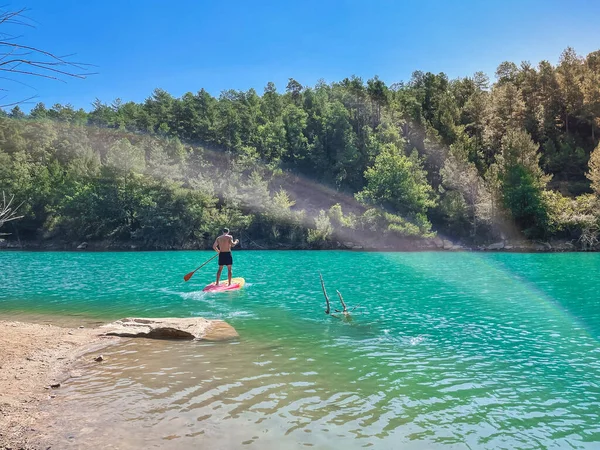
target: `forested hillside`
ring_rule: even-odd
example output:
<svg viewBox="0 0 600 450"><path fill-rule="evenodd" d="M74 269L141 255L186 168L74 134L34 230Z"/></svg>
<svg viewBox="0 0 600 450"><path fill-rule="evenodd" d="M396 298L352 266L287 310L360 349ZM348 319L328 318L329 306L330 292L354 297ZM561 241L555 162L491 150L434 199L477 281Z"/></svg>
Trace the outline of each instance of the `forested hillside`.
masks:
<svg viewBox="0 0 600 450"><path fill-rule="evenodd" d="M403 240L440 235L469 245L522 235L532 240L571 239L585 249L597 242L600 217L600 50L581 58L570 47L563 52L556 67L544 60L538 64L504 62L498 66L493 82L482 72L452 81L444 74L414 72L410 81L387 85L377 77L365 81L356 76L328 84L324 80L309 88L291 78L282 92L269 82L262 93L227 90L217 98L202 90L175 98L159 88L143 103L97 100L88 112L63 105L48 107L39 103L27 115L17 106L0 118L0 190L14 196L25 218L4 225L12 240L135 243L144 248L193 248L209 246L220 228L226 225L254 247L329 247L340 241L369 242Z"/></svg>

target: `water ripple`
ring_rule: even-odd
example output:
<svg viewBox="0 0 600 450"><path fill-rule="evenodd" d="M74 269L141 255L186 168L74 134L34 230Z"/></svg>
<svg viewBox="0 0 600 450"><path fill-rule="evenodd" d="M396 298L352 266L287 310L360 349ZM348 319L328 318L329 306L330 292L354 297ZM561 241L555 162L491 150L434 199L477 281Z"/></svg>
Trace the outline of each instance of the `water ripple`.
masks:
<svg viewBox="0 0 600 450"><path fill-rule="evenodd" d="M600 255L394 254L326 252L245 252L236 259L236 272L250 280L244 290L224 295L205 295L199 288L212 280L213 272L196 274L193 282L184 284L180 276L205 256L201 253L42 254L0 253L0 263L7 267L0 284L0 307L5 315L14 315L26 310L74 318L93 317L106 320L127 315L201 317L227 319L242 336L234 343L193 343L131 341L105 351L105 361L56 391L55 448L93 448L97 441L120 449L154 447L164 448L282 449L303 447L396 449L463 448L597 448L600 442L600 301L586 274L599 273ZM325 316L318 271L322 272L329 290L339 289L350 306L362 304L349 322Z"/></svg>

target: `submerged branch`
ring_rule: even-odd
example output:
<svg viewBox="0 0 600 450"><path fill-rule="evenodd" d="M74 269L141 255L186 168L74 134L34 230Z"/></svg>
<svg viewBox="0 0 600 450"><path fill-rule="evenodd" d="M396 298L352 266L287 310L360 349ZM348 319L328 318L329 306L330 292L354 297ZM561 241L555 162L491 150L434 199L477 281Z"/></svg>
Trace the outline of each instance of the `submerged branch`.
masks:
<svg viewBox="0 0 600 450"><path fill-rule="evenodd" d="M354 311L356 309L361 306L362 303L359 303L358 305L353 308L348 312L350 312Z"/></svg>

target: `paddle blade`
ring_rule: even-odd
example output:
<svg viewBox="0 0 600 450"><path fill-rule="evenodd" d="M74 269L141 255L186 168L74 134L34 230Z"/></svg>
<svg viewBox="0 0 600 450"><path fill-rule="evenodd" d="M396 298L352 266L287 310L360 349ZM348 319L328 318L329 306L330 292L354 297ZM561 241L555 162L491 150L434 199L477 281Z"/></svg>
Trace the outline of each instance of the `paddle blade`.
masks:
<svg viewBox="0 0 600 450"><path fill-rule="evenodd" d="M187 282L192 277L195 272L196 271L193 271L189 273L184 276L184 280Z"/></svg>

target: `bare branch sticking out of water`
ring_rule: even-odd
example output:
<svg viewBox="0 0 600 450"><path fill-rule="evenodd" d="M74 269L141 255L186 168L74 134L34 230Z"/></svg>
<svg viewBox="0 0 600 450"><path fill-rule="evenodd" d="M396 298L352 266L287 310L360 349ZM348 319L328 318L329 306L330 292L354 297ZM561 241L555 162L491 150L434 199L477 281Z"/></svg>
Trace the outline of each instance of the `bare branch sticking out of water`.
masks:
<svg viewBox="0 0 600 450"><path fill-rule="evenodd" d="M360 306L360 304L348 311L346 303L345 303L342 295L339 290L335 290L339 298L343 308L341 311L337 309L333 310L337 313L342 313L345 320L351 320L350 312L354 311L354 310ZM319 273L322 288L324 296L326 301L327 307L325 313L333 317L338 318L342 318L335 314L331 313L330 300L326 290L323 278L321 273Z"/></svg>
<svg viewBox="0 0 600 450"><path fill-rule="evenodd" d="M362 303L359 304L353 308L348 312L350 312L354 311L356 309L361 306Z"/></svg>
<svg viewBox="0 0 600 450"><path fill-rule="evenodd" d="M330 301L326 291L323 278L321 273L319 273L323 293L325 297L327 307L325 311L325 313L329 315L330 313Z"/></svg>
<svg viewBox="0 0 600 450"><path fill-rule="evenodd" d="M337 293L343 308L342 312L336 309L335 312L340 312L344 314L348 314L347 307L343 299L342 294L338 291L340 290L336 290Z"/></svg>

